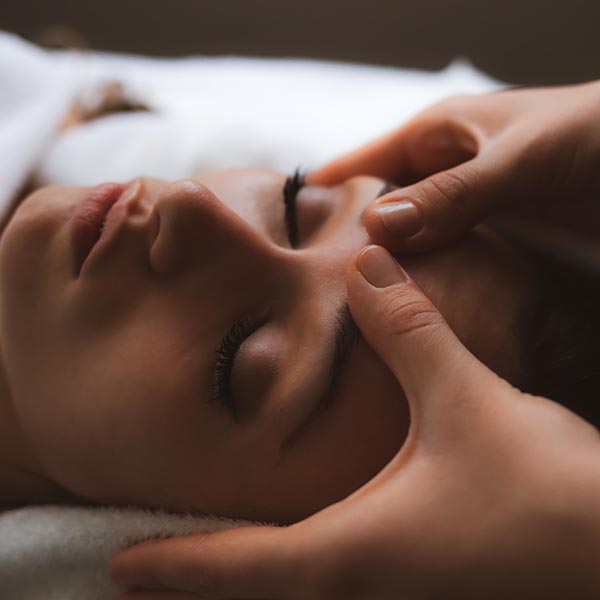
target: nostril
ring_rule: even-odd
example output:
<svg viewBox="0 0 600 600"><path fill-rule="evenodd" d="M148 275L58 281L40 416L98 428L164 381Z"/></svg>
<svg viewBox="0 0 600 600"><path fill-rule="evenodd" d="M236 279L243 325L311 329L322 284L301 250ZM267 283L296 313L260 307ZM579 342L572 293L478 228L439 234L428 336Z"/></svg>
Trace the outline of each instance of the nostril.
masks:
<svg viewBox="0 0 600 600"><path fill-rule="evenodd" d="M141 201L144 195L144 183L142 179L138 178L131 182L122 198L122 202L125 207L128 215L135 211L142 202Z"/></svg>
<svg viewBox="0 0 600 600"><path fill-rule="evenodd" d="M154 208L150 214L150 221L149 232L151 243L153 244L159 235L160 227L161 220L159 211Z"/></svg>

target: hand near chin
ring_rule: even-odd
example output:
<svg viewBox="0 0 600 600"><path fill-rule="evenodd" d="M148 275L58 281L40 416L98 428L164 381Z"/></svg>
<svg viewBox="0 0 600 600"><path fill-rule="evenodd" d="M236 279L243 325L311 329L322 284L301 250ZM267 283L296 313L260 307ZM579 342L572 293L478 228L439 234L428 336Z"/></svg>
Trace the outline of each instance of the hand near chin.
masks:
<svg viewBox="0 0 600 600"><path fill-rule="evenodd" d="M514 598L600 598L600 578L597 567L600 550L600 438L595 428L552 401L523 394L490 371L463 347L437 310L384 249L370 245L348 267L348 287L351 310L366 339L395 374L410 404L411 425L407 440L397 455L375 478L346 499L288 528L253 527L144 543L121 552L112 562L111 573L116 582L139 590L122 598L172 599L181 598L375 599L484 598L488 600Z"/></svg>
<svg viewBox="0 0 600 600"><path fill-rule="evenodd" d="M373 241L395 252L416 252L433 249L455 240L486 217L497 213L562 226L577 232L597 236L600 232L600 81L586 84L552 88L508 90L489 94L451 97L425 110L399 129L323 167L308 178L310 184L329 186L340 183L352 176L362 174L376 175L405 186L380 197L365 213L365 225Z"/></svg>

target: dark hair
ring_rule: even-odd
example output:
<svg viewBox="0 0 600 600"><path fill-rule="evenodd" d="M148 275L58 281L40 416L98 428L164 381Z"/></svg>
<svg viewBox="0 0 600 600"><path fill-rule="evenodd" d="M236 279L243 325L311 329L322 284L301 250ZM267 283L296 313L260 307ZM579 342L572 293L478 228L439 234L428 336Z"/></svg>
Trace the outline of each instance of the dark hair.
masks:
<svg viewBox="0 0 600 600"><path fill-rule="evenodd" d="M526 392L547 397L560 403L600 429L600 273L584 266L529 248L528 252L532 260L530 297L521 315L519 328L521 341L521 389Z"/></svg>

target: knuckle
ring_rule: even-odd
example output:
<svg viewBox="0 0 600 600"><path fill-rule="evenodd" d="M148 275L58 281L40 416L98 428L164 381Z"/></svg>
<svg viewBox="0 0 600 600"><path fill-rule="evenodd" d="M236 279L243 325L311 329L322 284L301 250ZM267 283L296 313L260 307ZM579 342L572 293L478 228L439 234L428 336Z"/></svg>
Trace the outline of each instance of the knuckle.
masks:
<svg viewBox="0 0 600 600"><path fill-rule="evenodd" d="M577 166L582 157L581 136L570 136L563 131L564 123L558 123L552 128L545 128L541 126L527 132L527 136L521 136L518 145L513 143L512 150L512 163L515 167L513 171L516 184L527 187L528 182L537 180L546 182L545 188L550 190L577 189L569 186L570 182L577 181L577 177L573 178L573 174L578 172ZM507 139L507 144L512 142L512 139Z"/></svg>
<svg viewBox="0 0 600 600"><path fill-rule="evenodd" d="M469 200L473 192L475 186L477 175L475 171L464 165L463 164L461 169L449 170L436 173L422 182L421 188L422 202L430 207L434 210L452 210L453 213L461 213L468 214L470 205Z"/></svg>
<svg viewBox="0 0 600 600"><path fill-rule="evenodd" d="M473 95L467 94L453 94L443 99L433 106L439 111L449 116L459 115L464 113L465 109L470 105Z"/></svg>
<svg viewBox="0 0 600 600"><path fill-rule="evenodd" d="M471 108L474 96L467 94L457 94L446 97L440 100L426 108L416 115L412 120L416 122L431 121L437 123L445 123L450 124L464 121L471 111Z"/></svg>
<svg viewBox="0 0 600 600"><path fill-rule="evenodd" d="M394 336L404 336L413 332L436 328L443 323L443 318L430 301L420 294L416 294L413 286L409 284L399 288L389 288L385 290L382 306L382 316L387 324L388 332Z"/></svg>

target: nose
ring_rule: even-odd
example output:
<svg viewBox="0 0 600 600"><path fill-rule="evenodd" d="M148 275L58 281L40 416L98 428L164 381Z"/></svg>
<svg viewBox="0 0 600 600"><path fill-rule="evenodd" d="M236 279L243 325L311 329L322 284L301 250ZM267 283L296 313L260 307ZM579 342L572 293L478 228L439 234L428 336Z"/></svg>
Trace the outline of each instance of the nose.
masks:
<svg viewBox="0 0 600 600"><path fill-rule="evenodd" d="M172 275L190 268L197 268L203 265L232 269L230 273L236 273L235 263L251 260L255 264L268 260L270 245L264 234L259 231L228 206L204 184L194 180L183 180L168 184L159 196L155 209L159 223L157 236L150 251L150 263L156 272L163 275Z"/></svg>

